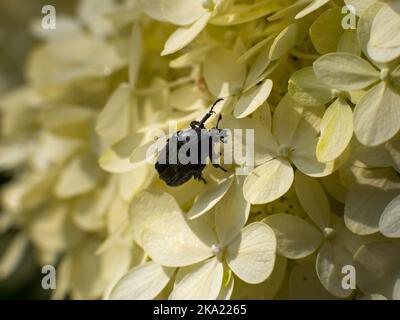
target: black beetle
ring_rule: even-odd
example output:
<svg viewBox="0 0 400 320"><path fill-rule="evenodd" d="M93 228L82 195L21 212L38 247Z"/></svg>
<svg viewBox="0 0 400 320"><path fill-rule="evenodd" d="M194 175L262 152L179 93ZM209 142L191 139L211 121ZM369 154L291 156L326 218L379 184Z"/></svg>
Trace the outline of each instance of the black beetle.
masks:
<svg viewBox="0 0 400 320"><path fill-rule="evenodd" d="M155 165L160 177L168 186L178 186L183 184L192 178L206 182L202 174L202 172L206 165L207 158L210 158L212 165L226 172L219 164L215 163L216 155L214 151L214 144L219 141L224 142L225 134L223 130L218 128L219 123L223 116L219 115L218 121L216 127L208 130L204 126L205 122L215 113L213 109L217 103L224 99L218 99L212 106L210 111L199 121L192 121L190 124L191 129L181 130L173 134L167 141L166 146L162 149ZM194 157L195 161L189 161L183 164L178 155L182 150L185 157L190 157L190 153L194 150ZM206 148L200 147L206 145Z"/></svg>

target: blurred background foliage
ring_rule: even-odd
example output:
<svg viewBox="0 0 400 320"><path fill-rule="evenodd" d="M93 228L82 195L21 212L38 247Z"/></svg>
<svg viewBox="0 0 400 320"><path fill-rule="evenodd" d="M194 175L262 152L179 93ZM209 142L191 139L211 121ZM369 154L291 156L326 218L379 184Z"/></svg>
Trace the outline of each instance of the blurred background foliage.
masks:
<svg viewBox="0 0 400 320"><path fill-rule="evenodd" d="M52 5L56 8L57 14L62 14L71 15L75 13L77 0L0 0L0 96L24 82L24 73L26 57L31 48L37 45L38 41L33 35L30 29L30 23L33 19L37 19L43 17L41 10L44 5ZM35 263L32 250L28 247L20 267L8 278L0 282L0 299L46 299L50 296L50 292L46 291L41 288L41 282L42 276L41 271ZM10 242L16 230L11 230L4 235L0 235L0 257ZM12 179L12 172L0 172L0 188Z"/></svg>

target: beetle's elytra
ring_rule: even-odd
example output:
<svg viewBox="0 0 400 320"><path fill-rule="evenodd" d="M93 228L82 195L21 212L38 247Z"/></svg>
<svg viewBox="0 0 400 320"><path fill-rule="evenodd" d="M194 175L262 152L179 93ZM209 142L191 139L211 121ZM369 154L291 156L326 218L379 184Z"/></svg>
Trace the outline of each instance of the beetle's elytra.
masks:
<svg viewBox="0 0 400 320"><path fill-rule="evenodd" d="M217 103L224 99L218 99L213 105L208 113L199 121L192 121L190 125L191 129L181 130L175 133L168 139L157 160L155 167L159 174L159 176L168 186L178 186L183 184L192 178L206 182L202 174L205 167L207 158L211 159L211 164L215 167L227 171L218 164L214 163L216 156L214 153L214 145L216 142L223 141L224 135L223 130L217 128L222 117L220 114L218 120L216 127L208 130L204 126L205 122L215 113L213 109ZM190 158L190 153L193 148L196 152L195 159L186 163L182 163L181 158L177 156L180 151L184 150L184 154ZM171 161L170 153L174 153L172 158L178 161Z"/></svg>

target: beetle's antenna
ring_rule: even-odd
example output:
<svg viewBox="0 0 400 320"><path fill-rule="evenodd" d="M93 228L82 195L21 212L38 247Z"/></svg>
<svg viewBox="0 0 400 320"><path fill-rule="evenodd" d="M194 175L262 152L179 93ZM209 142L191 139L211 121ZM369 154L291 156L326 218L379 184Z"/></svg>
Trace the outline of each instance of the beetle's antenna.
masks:
<svg viewBox="0 0 400 320"><path fill-rule="evenodd" d="M219 98L219 99L215 101L211 108L210 112L215 112L213 110L214 108L219 102L225 100L223 98Z"/></svg>
<svg viewBox="0 0 400 320"><path fill-rule="evenodd" d="M220 130L219 127L218 128L220 122L222 118L222 116L220 113L217 121L216 129Z"/></svg>
<svg viewBox="0 0 400 320"><path fill-rule="evenodd" d="M200 122L200 127L203 127L205 122L211 117L211 115L215 113L213 110L214 108L217 104L219 102L224 100L225 99L221 98L216 101L215 101L210 110L202 119Z"/></svg>

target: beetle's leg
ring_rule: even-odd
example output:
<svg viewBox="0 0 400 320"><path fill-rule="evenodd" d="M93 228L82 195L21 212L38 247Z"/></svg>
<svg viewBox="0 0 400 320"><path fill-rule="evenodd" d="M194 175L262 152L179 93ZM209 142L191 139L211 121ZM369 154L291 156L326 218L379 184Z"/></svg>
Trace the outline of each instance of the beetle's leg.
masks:
<svg viewBox="0 0 400 320"><path fill-rule="evenodd" d="M214 150L211 143L210 146L209 155L211 162L212 166L216 168L219 168L225 172L227 172L227 170L223 168L220 164L216 163L214 163L214 159L217 158L217 154L214 151ZM218 158L222 156L222 155L221 151Z"/></svg>
<svg viewBox="0 0 400 320"><path fill-rule="evenodd" d="M217 129L220 131L222 130L218 127L220 122L222 118L222 116L220 113L217 121L216 128Z"/></svg>
<svg viewBox="0 0 400 320"><path fill-rule="evenodd" d="M195 129L201 126L201 123L198 121L193 121L190 123L190 127L193 129Z"/></svg>
<svg viewBox="0 0 400 320"><path fill-rule="evenodd" d="M227 172L227 170L218 164L216 164L212 163L212 164L215 168L219 168L225 172Z"/></svg>
<svg viewBox="0 0 400 320"><path fill-rule="evenodd" d="M219 135L220 140L222 143L226 143L227 141L228 136L226 131L224 129L216 128L219 130L220 136Z"/></svg>
<svg viewBox="0 0 400 320"><path fill-rule="evenodd" d="M201 172L199 173L194 174L194 178L198 180L204 182L202 183L207 184L207 182L204 177L203 177Z"/></svg>

